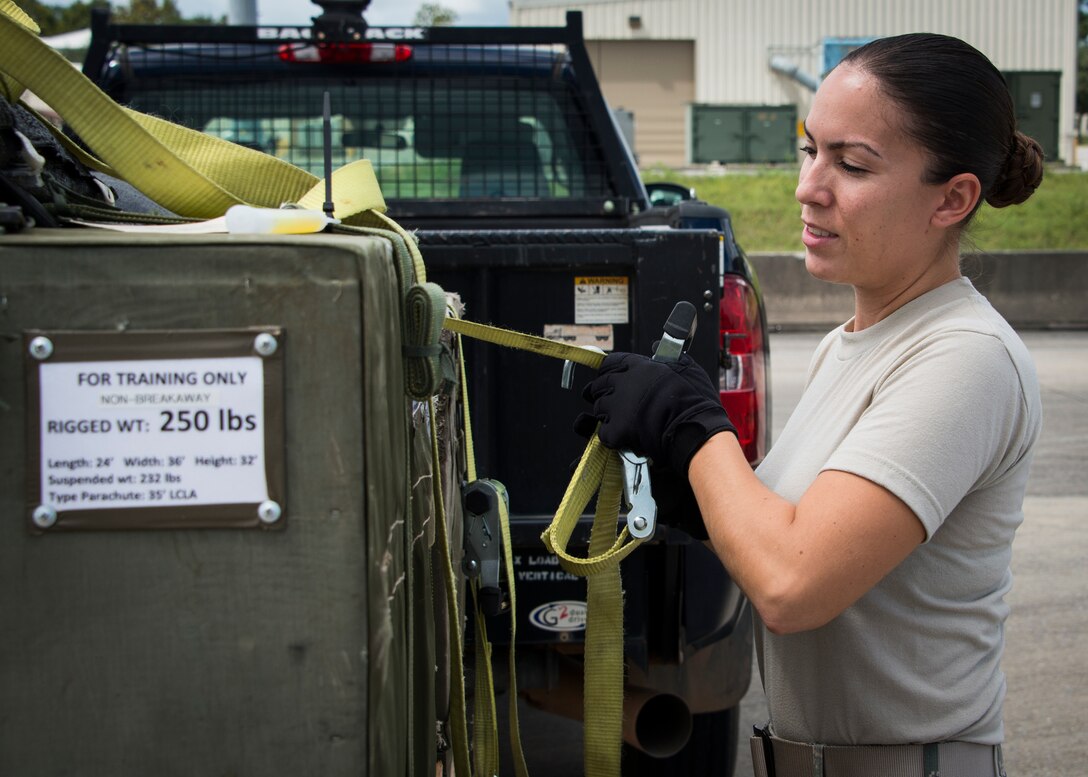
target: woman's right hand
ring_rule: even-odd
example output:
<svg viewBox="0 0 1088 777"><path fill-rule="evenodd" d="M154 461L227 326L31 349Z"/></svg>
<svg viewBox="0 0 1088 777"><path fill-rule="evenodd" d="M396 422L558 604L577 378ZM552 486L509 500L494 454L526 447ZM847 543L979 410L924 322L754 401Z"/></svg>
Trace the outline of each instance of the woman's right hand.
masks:
<svg viewBox="0 0 1088 777"><path fill-rule="evenodd" d="M575 428L583 428L600 422L599 435L603 444L612 449L630 449L651 459L655 465L667 467L686 480L689 461L699 448L713 435L722 431L737 433L720 402L720 394L705 371L685 353L677 362L660 362L638 354L613 352L605 358L597 374L584 388L583 397L594 404L592 412L579 415Z"/></svg>

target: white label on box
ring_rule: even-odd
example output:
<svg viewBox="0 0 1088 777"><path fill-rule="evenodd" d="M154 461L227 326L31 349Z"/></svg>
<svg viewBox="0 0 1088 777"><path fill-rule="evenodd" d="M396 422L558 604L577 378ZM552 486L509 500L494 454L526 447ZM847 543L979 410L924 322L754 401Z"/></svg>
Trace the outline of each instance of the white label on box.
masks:
<svg viewBox="0 0 1088 777"><path fill-rule="evenodd" d="M44 363L40 365L41 501L58 511L258 503L268 500L265 459L264 382L262 358L253 355L244 357Z"/></svg>
<svg viewBox="0 0 1088 777"><path fill-rule="evenodd" d="M575 304L575 324L628 324L628 309L629 305L628 278L624 276L577 276L575 280L574 290Z"/></svg>

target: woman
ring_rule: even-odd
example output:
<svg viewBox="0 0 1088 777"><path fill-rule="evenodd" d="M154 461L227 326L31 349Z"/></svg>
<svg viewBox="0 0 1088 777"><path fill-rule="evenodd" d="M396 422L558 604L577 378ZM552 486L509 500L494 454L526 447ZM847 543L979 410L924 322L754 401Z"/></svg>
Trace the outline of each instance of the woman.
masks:
<svg viewBox="0 0 1088 777"><path fill-rule="evenodd" d="M687 477L700 508L711 545L758 612L757 651L772 720L753 745L757 774L887 777L940 773L943 777L1002 775L1004 677L1000 669L1012 537L1020 522L1031 454L1040 429L1040 400L1031 359L1018 336L959 272L959 249L965 228L983 200L998 208L1024 201L1042 180L1042 153L1037 143L1016 131L1014 108L1002 76L980 52L952 37L918 34L878 40L854 51L821 83L805 125L804 155L798 187L807 269L817 278L854 287L854 318L825 337L814 355L805 392L775 446L755 474L749 468L708 376L688 358L669 366L633 354L611 354L586 390L604 444L648 454L657 464Z"/></svg>

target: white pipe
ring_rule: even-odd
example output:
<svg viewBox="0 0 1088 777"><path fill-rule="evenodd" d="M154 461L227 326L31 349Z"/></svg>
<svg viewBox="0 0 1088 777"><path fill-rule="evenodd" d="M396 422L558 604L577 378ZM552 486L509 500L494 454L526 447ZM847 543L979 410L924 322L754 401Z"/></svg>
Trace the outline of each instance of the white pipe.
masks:
<svg viewBox="0 0 1088 777"><path fill-rule="evenodd" d="M814 92L818 89L819 84L819 80L810 74L803 72L797 64L791 60L780 55L775 55L770 58L769 63L771 69L788 76L794 79Z"/></svg>

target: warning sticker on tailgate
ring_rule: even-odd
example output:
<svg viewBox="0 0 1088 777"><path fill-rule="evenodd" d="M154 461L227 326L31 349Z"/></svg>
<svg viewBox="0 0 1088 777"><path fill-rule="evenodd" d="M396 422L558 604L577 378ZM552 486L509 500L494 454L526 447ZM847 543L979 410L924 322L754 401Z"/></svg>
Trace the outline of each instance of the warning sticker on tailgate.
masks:
<svg viewBox="0 0 1088 777"><path fill-rule="evenodd" d="M575 324L628 324L629 279L624 276L576 276L574 288Z"/></svg>

